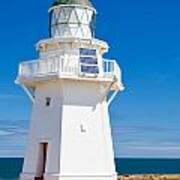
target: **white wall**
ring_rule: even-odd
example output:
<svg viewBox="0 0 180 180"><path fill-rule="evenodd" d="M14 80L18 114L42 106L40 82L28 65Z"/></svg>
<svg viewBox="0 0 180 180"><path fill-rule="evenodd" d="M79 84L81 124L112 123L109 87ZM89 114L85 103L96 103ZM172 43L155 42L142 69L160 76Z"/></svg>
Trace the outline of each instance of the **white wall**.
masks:
<svg viewBox="0 0 180 180"><path fill-rule="evenodd" d="M109 120L108 110L106 102L104 98L105 92L110 85L97 82L84 81L60 80L58 81L38 85L35 93L36 99L35 103L33 107L31 127L29 139L29 144L25 160L24 168L24 172L33 173L37 172L38 152L38 144L44 142L49 142L46 174L55 174L75 176L81 175L82 176L102 176L113 175L115 172L114 160L110 127ZM50 107L46 107L46 97L51 97L52 101Z"/></svg>

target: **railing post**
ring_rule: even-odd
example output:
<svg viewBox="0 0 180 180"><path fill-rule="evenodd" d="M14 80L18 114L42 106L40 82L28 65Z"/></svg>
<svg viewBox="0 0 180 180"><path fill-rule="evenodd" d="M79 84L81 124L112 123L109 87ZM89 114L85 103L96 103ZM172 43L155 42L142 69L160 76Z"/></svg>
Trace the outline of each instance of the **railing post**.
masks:
<svg viewBox="0 0 180 180"><path fill-rule="evenodd" d="M106 75L108 75L107 62L106 60L105 62L105 69Z"/></svg>
<svg viewBox="0 0 180 180"><path fill-rule="evenodd" d="M22 64L20 64L19 67L19 71L18 72L21 77L22 73Z"/></svg>

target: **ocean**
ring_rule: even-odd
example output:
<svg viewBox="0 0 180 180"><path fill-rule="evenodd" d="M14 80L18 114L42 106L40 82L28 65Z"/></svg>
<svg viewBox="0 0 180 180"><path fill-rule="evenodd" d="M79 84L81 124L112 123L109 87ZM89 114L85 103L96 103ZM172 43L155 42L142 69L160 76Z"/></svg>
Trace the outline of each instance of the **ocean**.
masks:
<svg viewBox="0 0 180 180"><path fill-rule="evenodd" d="M117 171L120 175L133 174L152 174L150 173L157 174L180 174L180 159L155 159L135 158L118 158L120 159L116 159L116 165ZM23 158L0 158L0 180L17 180L20 173L22 169L23 162Z"/></svg>

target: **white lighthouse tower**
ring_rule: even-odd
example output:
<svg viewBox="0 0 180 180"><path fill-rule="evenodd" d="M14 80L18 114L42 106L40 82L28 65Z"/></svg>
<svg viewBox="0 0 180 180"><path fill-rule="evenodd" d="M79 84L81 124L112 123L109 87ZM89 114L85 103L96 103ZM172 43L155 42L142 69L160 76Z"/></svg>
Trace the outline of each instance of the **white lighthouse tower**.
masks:
<svg viewBox="0 0 180 180"><path fill-rule="evenodd" d="M94 20L96 15L96 11L88 0L57 0L49 10L50 16L50 38L41 41L37 43L37 49L39 52L39 59L31 61L21 62L19 69L19 73L16 81L26 92L32 101L33 104L30 130L28 140L28 144L24 162L23 171L21 175L21 180L32 180L36 179L53 180L117 180L115 168L113 148L108 107L118 91L124 90L121 80L121 72L119 67L115 60L108 60L103 58L103 54L108 52L108 46L106 42L99 40L94 37Z"/></svg>

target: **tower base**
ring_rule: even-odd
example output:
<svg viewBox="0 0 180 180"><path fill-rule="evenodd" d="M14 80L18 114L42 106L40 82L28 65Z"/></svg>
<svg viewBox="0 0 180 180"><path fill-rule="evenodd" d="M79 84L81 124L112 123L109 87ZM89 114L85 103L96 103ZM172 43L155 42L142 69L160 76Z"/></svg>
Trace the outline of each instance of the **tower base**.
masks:
<svg viewBox="0 0 180 180"><path fill-rule="evenodd" d="M78 175L73 176L72 174L72 176L55 174L45 174L43 180L117 180L117 174L109 175L96 175L98 176L94 175L93 177L93 175L89 175L89 176L84 175L80 176L82 175L76 176ZM26 173L22 173L20 177L20 180L33 180L35 179L35 175L33 174Z"/></svg>
<svg viewBox="0 0 180 180"><path fill-rule="evenodd" d="M69 175L70 176L66 175L50 174L46 174L44 178L44 180L117 180L117 176L116 174L114 175L103 175L105 176L101 175L98 176L94 175L95 176L91 175L78 175L80 176L76 175L75 176L71 175L73 176Z"/></svg>
<svg viewBox="0 0 180 180"><path fill-rule="evenodd" d="M20 180L34 180L35 178L35 174L31 173L21 173L20 178Z"/></svg>

